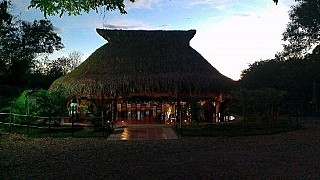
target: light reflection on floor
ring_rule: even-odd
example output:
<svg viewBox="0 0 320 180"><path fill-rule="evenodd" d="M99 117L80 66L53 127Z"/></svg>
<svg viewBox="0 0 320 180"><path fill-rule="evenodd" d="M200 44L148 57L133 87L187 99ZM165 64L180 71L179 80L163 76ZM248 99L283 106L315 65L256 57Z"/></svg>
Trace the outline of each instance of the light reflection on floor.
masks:
<svg viewBox="0 0 320 180"><path fill-rule="evenodd" d="M139 140L156 139L167 139L167 137L165 133L162 128L125 128L123 132L120 137L121 140Z"/></svg>

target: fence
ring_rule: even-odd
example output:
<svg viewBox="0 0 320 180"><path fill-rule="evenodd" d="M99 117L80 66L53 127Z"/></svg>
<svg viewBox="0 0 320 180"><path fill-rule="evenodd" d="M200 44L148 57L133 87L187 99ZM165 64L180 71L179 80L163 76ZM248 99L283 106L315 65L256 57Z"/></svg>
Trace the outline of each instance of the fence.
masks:
<svg viewBox="0 0 320 180"><path fill-rule="evenodd" d="M95 117L91 118L92 121L101 123L81 122L75 122L76 118L74 117L64 117L60 116L54 117L49 117L29 115L22 114L8 113L0 113L0 128L7 130L5 131L27 134L28 136L43 137L49 136L50 137L70 137L68 136L77 137L105 137L109 135L112 131L113 127L113 123L109 123L109 121L106 121L103 116L99 117ZM19 118L19 123L14 121Z"/></svg>

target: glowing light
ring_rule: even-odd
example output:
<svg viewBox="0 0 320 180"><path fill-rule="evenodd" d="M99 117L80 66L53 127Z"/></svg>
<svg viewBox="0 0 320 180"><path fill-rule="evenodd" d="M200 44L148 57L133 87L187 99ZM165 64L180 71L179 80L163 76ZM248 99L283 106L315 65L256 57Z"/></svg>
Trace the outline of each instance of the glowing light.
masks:
<svg viewBox="0 0 320 180"><path fill-rule="evenodd" d="M128 140L130 135L130 133L129 133L127 128L126 127L121 135L120 139L123 140ZM122 122L123 122L123 121L122 120Z"/></svg>
<svg viewBox="0 0 320 180"><path fill-rule="evenodd" d="M171 106L169 106L166 113L168 120L170 116L170 115L172 111L172 110Z"/></svg>

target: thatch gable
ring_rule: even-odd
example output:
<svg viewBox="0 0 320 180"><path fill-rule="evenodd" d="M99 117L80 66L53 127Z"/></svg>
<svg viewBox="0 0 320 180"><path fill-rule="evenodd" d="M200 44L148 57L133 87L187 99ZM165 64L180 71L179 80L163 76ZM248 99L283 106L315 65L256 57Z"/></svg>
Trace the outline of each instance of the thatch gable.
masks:
<svg viewBox="0 0 320 180"><path fill-rule="evenodd" d="M174 97L185 96L194 96L201 97L210 96L221 91L229 89L233 81L221 74L204 59L200 54L190 47L189 43L191 39L195 34L195 30L185 31L147 31L141 30L137 31L131 30L107 30L97 29L97 32L109 42L98 49L85 61L80 66L70 73L58 79L51 85L50 90L54 91L61 90L65 92L68 96L90 96L104 98L119 96L127 97L136 96L156 97L161 96L170 96Z"/></svg>

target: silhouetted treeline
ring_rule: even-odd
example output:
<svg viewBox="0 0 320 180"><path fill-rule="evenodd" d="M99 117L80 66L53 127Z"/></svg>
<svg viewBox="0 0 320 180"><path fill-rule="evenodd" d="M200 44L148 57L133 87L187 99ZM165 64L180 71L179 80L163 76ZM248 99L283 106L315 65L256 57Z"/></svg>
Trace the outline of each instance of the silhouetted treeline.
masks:
<svg viewBox="0 0 320 180"><path fill-rule="evenodd" d="M311 115L319 112L320 82L320 46L317 46L311 54L307 54L305 57L284 59L280 57L273 59L255 62L249 66L249 68L243 71L240 83L241 88L252 90L268 88L272 88L281 92L286 92L285 101L288 107L296 107L297 111L299 110L303 115Z"/></svg>

